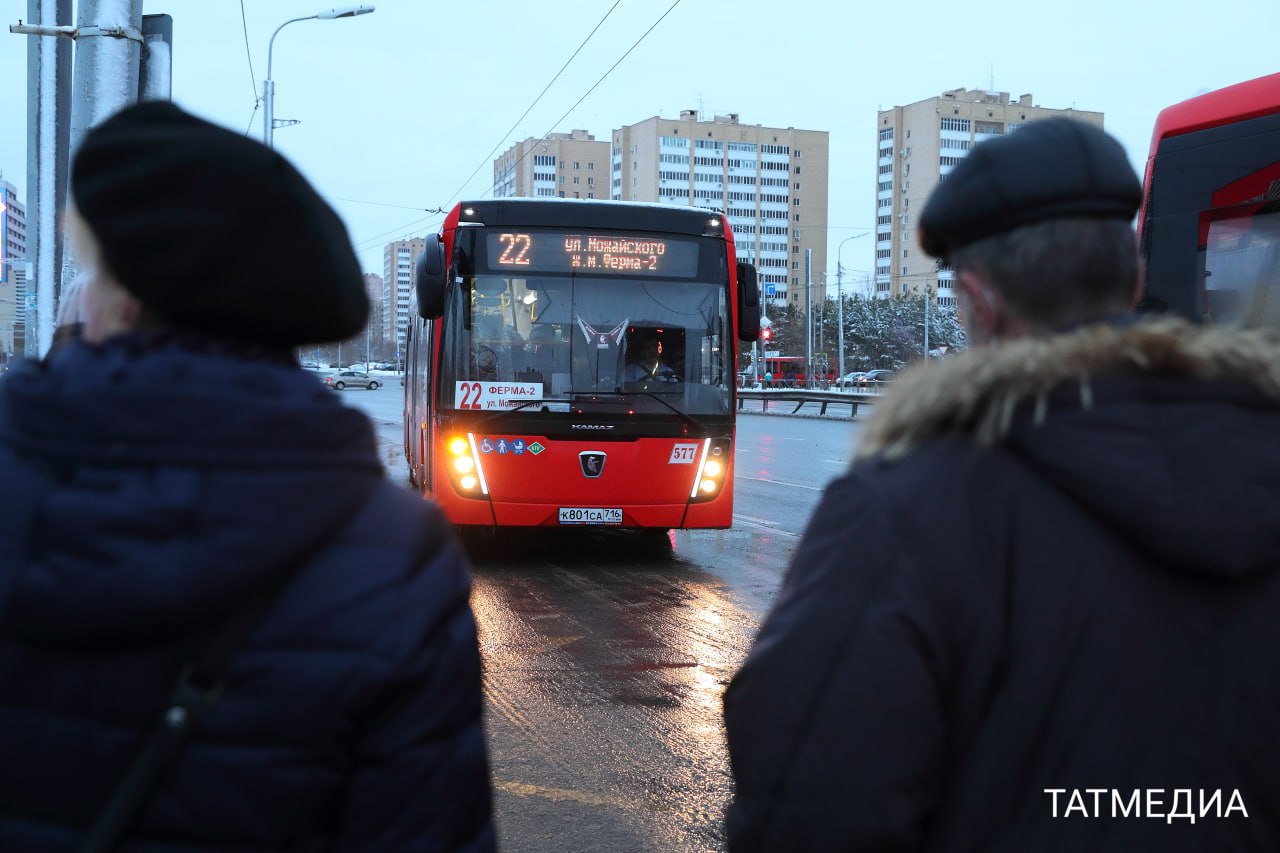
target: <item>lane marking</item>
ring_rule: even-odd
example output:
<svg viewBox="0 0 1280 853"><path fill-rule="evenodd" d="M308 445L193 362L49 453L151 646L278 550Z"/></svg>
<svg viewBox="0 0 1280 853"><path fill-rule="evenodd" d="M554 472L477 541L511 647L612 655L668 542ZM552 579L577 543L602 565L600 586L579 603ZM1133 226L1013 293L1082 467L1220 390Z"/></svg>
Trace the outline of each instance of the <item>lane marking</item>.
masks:
<svg viewBox="0 0 1280 853"><path fill-rule="evenodd" d="M746 526L755 527L771 533L794 538L799 538L801 534L790 532L777 527L775 523L760 521L734 513L734 522L740 522Z"/></svg>
<svg viewBox="0 0 1280 853"><path fill-rule="evenodd" d="M823 492L825 487L817 487L765 478L752 477L735 472L735 478L750 480L772 484L794 487L819 492Z"/></svg>

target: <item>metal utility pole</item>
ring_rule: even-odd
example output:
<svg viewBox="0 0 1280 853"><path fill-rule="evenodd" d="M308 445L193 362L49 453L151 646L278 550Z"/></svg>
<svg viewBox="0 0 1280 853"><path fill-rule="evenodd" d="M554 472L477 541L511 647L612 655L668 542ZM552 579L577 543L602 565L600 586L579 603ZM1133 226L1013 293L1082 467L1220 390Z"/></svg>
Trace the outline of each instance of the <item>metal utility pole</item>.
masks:
<svg viewBox="0 0 1280 853"><path fill-rule="evenodd" d="M11 26L10 32L40 37L29 48L28 73L33 85L29 86L28 117L34 143L29 149L29 210L35 225L34 301L29 298L26 353L42 355L52 343L55 315L55 297L76 273L59 226L67 197L67 166L88 129L137 100L142 37L142 0L79 0L76 26L70 26L70 0L28 0L31 24ZM70 45L62 42L61 37L77 40L72 70Z"/></svg>
<svg viewBox="0 0 1280 853"><path fill-rule="evenodd" d="M813 387L813 337L811 299L812 282L811 277L811 249L805 249L805 305L806 327L806 387Z"/></svg>
<svg viewBox="0 0 1280 853"><path fill-rule="evenodd" d="M930 301L930 288L926 285L924 292L924 356L926 366L929 355L929 327Z"/></svg>
<svg viewBox="0 0 1280 853"><path fill-rule="evenodd" d="M51 334L42 340L38 332L42 318L53 319L56 284L63 262L63 242L59 231L68 180L68 137L70 124L72 44L61 38L33 38L28 43L27 126L28 130L26 207L30 238L27 255L31 262L26 283L26 303L22 306L15 305L15 316L23 316L24 343L22 352L29 357L36 357L45 351L51 342ZM71 26L72 0L28 0L28 20L33 27L54 32ZM10 32L26 34L20 24Z"/></svg>
<svg viewBox="0 0 1280 853"><path fill-rule="evenodd" d="M842 266L838 257L837 272L838 327L838 380L843 382L845 374L843 320L843 302L842 285L843 271Z"/></svg>

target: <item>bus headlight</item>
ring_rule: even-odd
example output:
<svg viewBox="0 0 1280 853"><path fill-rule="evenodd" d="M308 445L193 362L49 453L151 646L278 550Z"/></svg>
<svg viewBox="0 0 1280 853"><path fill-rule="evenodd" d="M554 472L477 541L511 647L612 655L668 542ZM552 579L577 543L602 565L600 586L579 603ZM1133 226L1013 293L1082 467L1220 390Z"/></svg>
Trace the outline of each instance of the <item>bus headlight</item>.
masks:
<svg viewBox="0 0 1280 853"><path fill-rule="evenodd" d="M476 445L474 434L469 433L465 436L454 436L445 441L445 448L450 457L447 466L451 482L457 492L468 497L480 497L488 495L488 490Z"/></svg>
<svg viewBox="0 0 1280 853"><path fill-rule="evenodd" d="M690 501L695 502L711 500L720 494L727 472L730 448L729 439L719 438L713 439L709 438L704 440L700 457L698 461L690 495Z"/></svg>

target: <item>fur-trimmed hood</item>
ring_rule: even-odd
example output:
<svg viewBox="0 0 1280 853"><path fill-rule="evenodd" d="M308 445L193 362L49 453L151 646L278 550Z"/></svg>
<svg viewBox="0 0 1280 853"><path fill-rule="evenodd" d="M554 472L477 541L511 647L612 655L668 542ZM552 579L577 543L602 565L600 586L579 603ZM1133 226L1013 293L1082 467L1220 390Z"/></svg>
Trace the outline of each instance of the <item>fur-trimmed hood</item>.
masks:
<svg viewBox="0 0 1280 853"><path fill-rule="evenodd" d="M908 370L877 405L858 437L855 459L901 460L926 441L961 438L975 448L998 447L1011 452L1043 477L1162 559L1199 571L1243 573L1280 565L1280 341L1272 332L1193 325L1177 319L1162 318L1123 325L1101 324L974 349L947 360Z"/></svg>

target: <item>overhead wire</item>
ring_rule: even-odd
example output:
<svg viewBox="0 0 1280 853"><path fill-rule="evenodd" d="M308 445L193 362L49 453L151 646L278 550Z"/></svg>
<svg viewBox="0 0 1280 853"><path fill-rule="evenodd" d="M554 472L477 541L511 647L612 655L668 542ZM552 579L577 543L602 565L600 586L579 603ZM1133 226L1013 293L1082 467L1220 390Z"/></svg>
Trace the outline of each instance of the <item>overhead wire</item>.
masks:
<svg viewBox="0 0 1280 853"><path fill-rule="evenodd" d="M258 94L256 76L253 66L247 27L247 22L244 4L244 0L240 0L240 8L246 53L251 79L251 89L254 94L254 107L246 127L245 136L250 134L256 114L261 104L261 98Z"/></svg>
<svg viewBox="0 0 1280 853"><path fill-rule="evenodd" d="M443 206L447 208L454 200L458 198L469 183L484 166L492 163L493 155L498 151L519 125L523 121L551 87L620 4L622 0L616 0L613 4L546 85L488 154L465 180Z"/></svg>
<svg viewBox="0 0 1280 853"><path fill-rule="evenodd" d="M631 46L561 117L540 137L545 138L587 98L627 57L679 4L682 0L676 0ZM512 167L518 166L529 154L534 149L531 147L516 160ZM481 197L487 195L492 189L492 185Z"/></svg>
<svg viewBox="0 0 1280 853"><path fill-rule="evenodd" d="M442 214L446 212L443 208L429 208L372 201L330 196L324 196L327 200L387 207L423 212L431 214Z"/></svg>
<svg viewBox="0 0 1280 853"><path fill-rule="evenodd" d="M551 80L531 103L487 156L475 169L442 207L447 209L461 194L466 186L485 165L492 162L492 157L505 142L511 133L536 105L588 42L622 1L616 0L614 3L591 31L584 39L556 73ZM389 231L366 239L355 245L357 249L366 248L374 244L381 238L391 234L403 233L414 226L426 221L432 217L425 217L401 225Z"/></svg>

